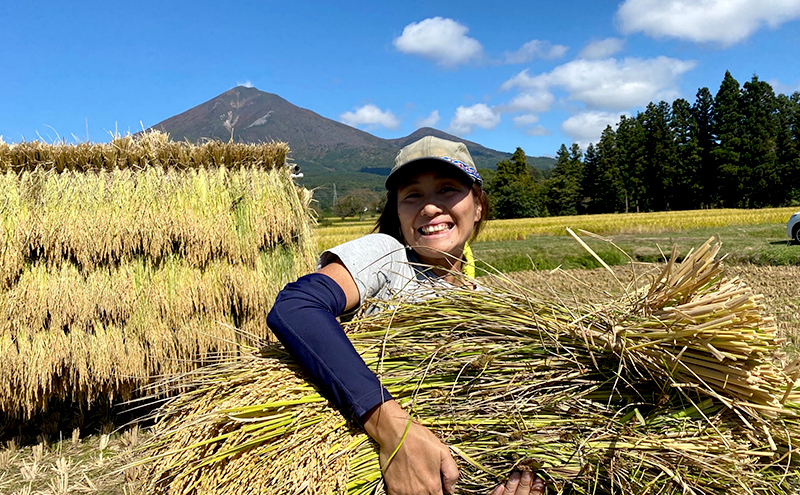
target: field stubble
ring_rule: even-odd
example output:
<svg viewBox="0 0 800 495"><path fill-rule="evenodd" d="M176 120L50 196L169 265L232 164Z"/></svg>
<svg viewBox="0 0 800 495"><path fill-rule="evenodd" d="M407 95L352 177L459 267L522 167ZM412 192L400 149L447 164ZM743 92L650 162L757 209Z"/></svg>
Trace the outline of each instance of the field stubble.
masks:
<svg viewBox="0 0 800 495"><path fill-rule="evenodd" d="M148 432L138 430L109 433L107 427L102 431L81 439L78 435L50 444L44 437L35 445L21 446L13 439L5 443L0 451L0 492L12 495L60 495L68 493L96 493L110 495L135 495L139 471L114 472L134 457L133 449ZM565 306L577 305L577 301L607 301L624 293L623 287L632 288L649 282L649 278L658 272L660 264L635 263L613 267L613 274L605 269L523 271L506 275L511 281L533 288L540 287L542 292L561 295ZM800 272L800 266L760 266L748 264L738 265L726 265L724 276L741 278L753 287L756 293L763 294L767 312L775 316L782 336L788 340L789 352L795 353L800 344Z"/></svg>

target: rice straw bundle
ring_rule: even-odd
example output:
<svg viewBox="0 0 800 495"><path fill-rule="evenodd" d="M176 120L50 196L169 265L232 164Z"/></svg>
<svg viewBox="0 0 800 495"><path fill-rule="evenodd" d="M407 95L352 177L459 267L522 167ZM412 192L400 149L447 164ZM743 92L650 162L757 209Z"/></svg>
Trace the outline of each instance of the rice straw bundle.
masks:
<svg viewBox="0 0 800 495"><path fill-rule="evenodd" d="M459 493L485 493L515 467L539 470L550 482L549 493L637 494L710 493L794 494L799 486L800 394L793 388L800 368L780 368L774 323L764 313L758 297L741 281L721 279L716 247L709 242L677 264L672 260L649 287L601 306L584 306L580 315L527 289L489 280L490 292L453 288L421 302L386 303L386 311L350 323L351 341L400 404L450 446L460 466ZM148 493L367 494L382 490L376 445L328 404L277 346L250 355L195 371L198 387L166 404L148 452Z"/></svg>
<svg viewBox="0 0 800 495"><path fill-rule="evenodd" d="M297 188L286 165L288 146L284 143L253 144L208 142L199 145L169 141L165 133L147 132L135 137L118 137L105 144L0 143L0 353L0 413L28 418L47 408L53 398L89 406L97 400L131 399L135 391L162 374L186 372L224 352L238 351L236 341L246 335L255 342L269 335L265 317L279 288L314 267L315 245L311 230L310 193Z"/></svg>

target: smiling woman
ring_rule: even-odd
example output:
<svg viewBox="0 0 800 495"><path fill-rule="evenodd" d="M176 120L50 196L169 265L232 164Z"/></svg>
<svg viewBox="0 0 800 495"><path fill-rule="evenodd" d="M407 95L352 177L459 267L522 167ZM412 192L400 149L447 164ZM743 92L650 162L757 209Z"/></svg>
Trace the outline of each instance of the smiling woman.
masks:
<svg viewBox="0 0 800 495"><path fill-rule="evenodd" d="M482 180L465 145L429 136L402 148L386 181L387 205L374 228L377 232L329 249L320 256L317 271L287 285L277 298L268 318L270 328L330 401L346 415L358 422L380 447L380 464L389 494L436 493L454 493L459 471L448 447L423 425L415 421L392 397L348 340L337 318L350 316L370 297L399 304L429 295L433 289L472 285L463 275L465 244L476 235L488 213L488 200L482 189ZM525 473L513 475L505 486L499 485L494 492L510 495L540 494L544 488L540 481Z"/></svg>

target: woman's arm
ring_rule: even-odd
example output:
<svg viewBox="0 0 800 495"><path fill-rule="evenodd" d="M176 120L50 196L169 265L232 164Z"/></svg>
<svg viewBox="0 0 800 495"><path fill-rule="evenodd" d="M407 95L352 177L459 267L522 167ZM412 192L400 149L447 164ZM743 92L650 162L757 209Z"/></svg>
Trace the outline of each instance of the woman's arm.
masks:
<svg viewBox="0 0 800 495"><path fill-rule="evenodd" d="M302 277L282 290L268 316L268 324L287 349L311 376L313 381L337 407L361 421L366 431L380 446L381 465L389 493L395 495L453 492L458 475L458 470L448 448L425 427L412 422L399 449L387 466L387 461L401 442L409 422L409 416L382 387L379 381L357 353L337 321L336 316L357 305L360 299L356 283L345 266L336 259L315 273Z"/></svg>

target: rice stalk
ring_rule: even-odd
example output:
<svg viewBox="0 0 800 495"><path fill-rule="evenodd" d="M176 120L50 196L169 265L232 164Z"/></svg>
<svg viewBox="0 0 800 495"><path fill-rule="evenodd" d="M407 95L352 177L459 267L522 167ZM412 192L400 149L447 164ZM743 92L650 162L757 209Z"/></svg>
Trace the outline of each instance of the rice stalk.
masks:
<svg viewBox="0 0 800 495"><path fill-rule="evenodd" d="M584 306L579 315L531 290L496 279L487 283L489 291L450 289L424 301L380 302L390 309L348 324L352 343L397 400L452 448L461 468L460 493L484 493L516 467L536 470L548 479L552 493L742 493L777 494L794 493L798 487L800 426L795 381L780 365L775 326L752 291L741 281L722 279L717 246L707 243L680 263L671 263L648 287L614 302ZM145 449L149 493L241 493L256 485L259 493L373 493L382 487L376 447L364 433L330 406L278 346L270 346L194 372L198 387L170 401L161 411L154 442Z"/></svg>

